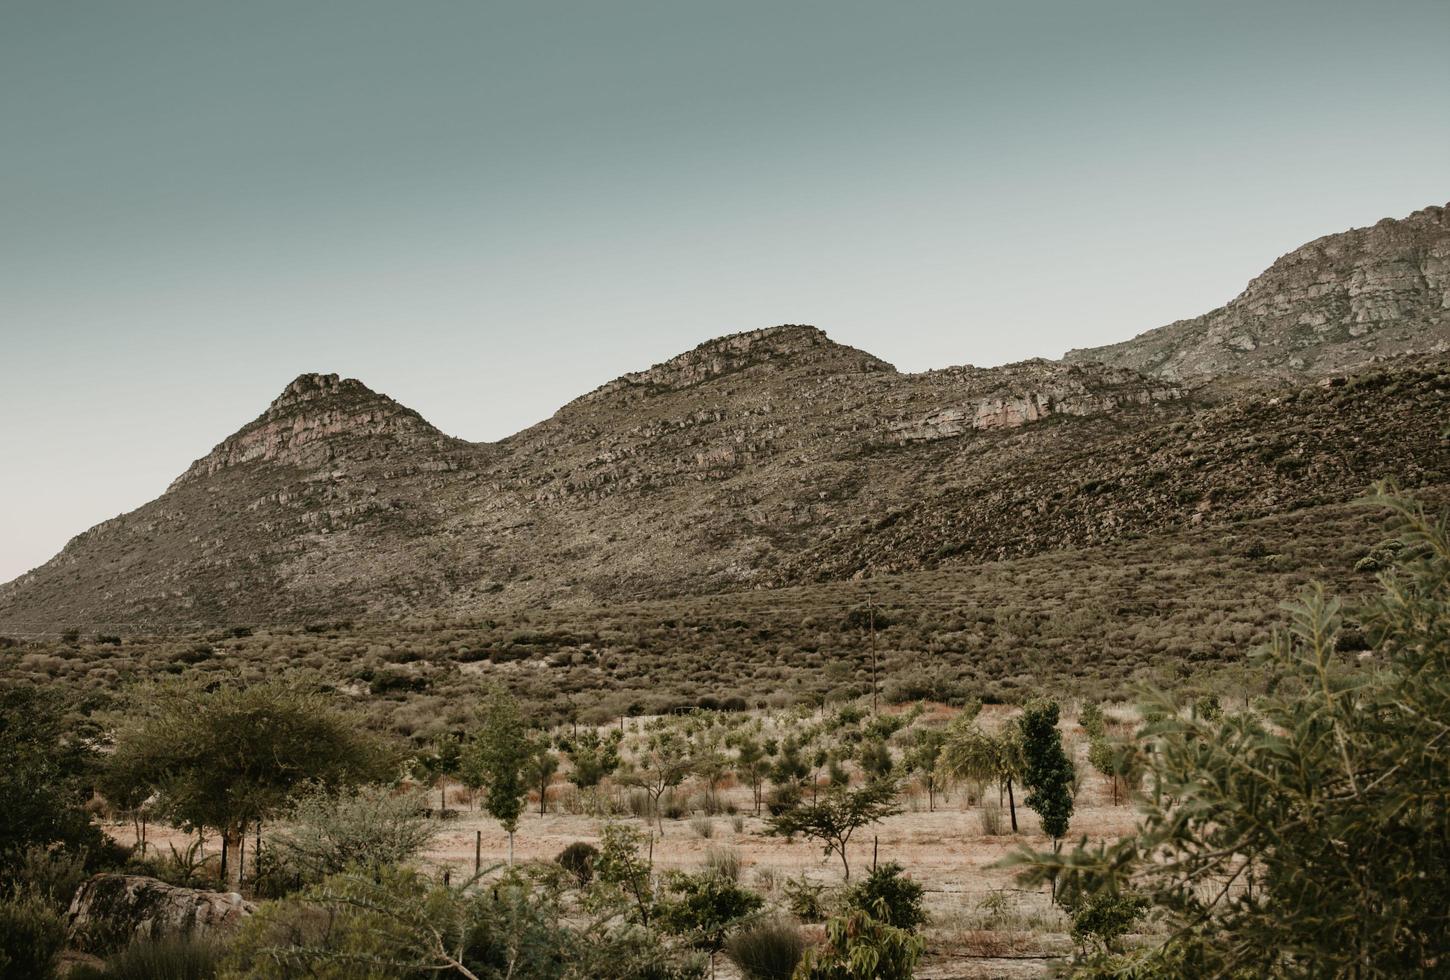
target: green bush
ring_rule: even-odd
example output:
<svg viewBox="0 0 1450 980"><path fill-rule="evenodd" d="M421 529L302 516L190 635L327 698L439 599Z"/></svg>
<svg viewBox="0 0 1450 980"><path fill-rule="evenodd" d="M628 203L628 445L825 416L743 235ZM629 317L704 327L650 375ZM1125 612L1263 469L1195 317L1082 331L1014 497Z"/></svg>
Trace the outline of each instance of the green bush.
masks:
<svg viewBox="0 0 1450 980"><path fill-rule="evenodd" d="M223 955L217 944L205 939L190 937L176 937L164 939L140 939L106 959L102 968L82 967L70 971L69 980L212 980L217 977Z"/></svg>
<svg viewBox="0 0 1450 980"><path fill-rule="evenodd" d="M822 947L806 951L794 976L795 980L910 980L914 975L915 964L924 947L923 941L908 931L890 926L863 910L856 909L827 923L827 943Z"/></svg>
<svg viewBox="0 0 1450 980"><path fill-rule="evenodd" d="M1056 881L1061 895L1076 905L1088 897L1143 894L1163 921L1167 941L1124 954L1107 965L1101 952L1080 958L1079 974L1224 976L1352 976L1365 979L1444 974L1450 857L1445 776L1450 766L1450 538L1450 516L1430 517L1420 505L1383 493L1372 500L1394 516L1397 565L1380 576L1381 594L1353 612L1372 645L1369 663L1337 650L1341 606L1315 587L1290 609L1291 622L1256 659L1270 684L1252 709L1209 717L1179 710L1170 692L1159 693L1150 713L1158 719L1142 735L1152 794L1141 801L1145 811L1135 832L1110 845L1080 846L1069 853L1022 855L1027 882Z"/></svg>
<svg viewBox="0 0 1450 980"><path fill-rule="evenodd" d="M781 885L787 909L804 922L820 922L825 920L829 906L827 885L810 881L803 876L796 879L785 879Z"/></svg>
<svg viewBox="0 0 1450 980"><path fill-rule="evenodd" d="M566 846L555 859L557 863L572 875L580 887L588 885L594 876L594 866L600 852L597 848L587 842L577 841Z"/></svg>
<svg viewBox="0 0 1450 980"><path fill-rule="evenodd" d="M923 887L907 876L900 865L893 862L874 867L866 878L856 884L847 892L846 901L848 908L862 910L891 926L915 932L927 919L923 906Z"/></svg>
<svg viewBox="0 0 1450 980"><path fill-rule="evenodd" d="M1068 910L1072 919L1071 936L1082 946L1093 946L1104 952L1116 951L1119 939L1130 931L1147 910L1149 902L1139 895L1092 894L1084 897Z"/></svg>
<svg viewBox="0 0 1450 980"><path fill-rule="evenodd" d="M724 950L726 956L748 980L790 980L803 955L806 945L799 926L786 918L768 918L753 923L741 929L727 940Z"/></svg>
<svg viewBox="0 0 1450 980"><path fill-rule="evenodd" d="M271 873L278 879L289 879L310 885L352 867L371 871L385 866L403 864L425 849L437 833L437 824L426 816L426 804L421 791L398 791L383 785L367 785L334 793L319 786L299 799L286 818L287 829L273 835L264 850L276 861Z"/></svg>
<svg viewBox="0 0 1450 980"><path fill-rule="evenodd" d="M65 921L47 897L35 891L14 887L9 895L0 900L0 980L42 980L54 976L59 955L64 945L66 930Z"/></svg>
<svg viewBox="0 0 1450 980"><path fill-rule="evenodd" d="M87 866L87 853L53 847L30 846L15 860L14 875L16 883L41 896L59 911L64 912L76 892L89 874Z"/></svg>

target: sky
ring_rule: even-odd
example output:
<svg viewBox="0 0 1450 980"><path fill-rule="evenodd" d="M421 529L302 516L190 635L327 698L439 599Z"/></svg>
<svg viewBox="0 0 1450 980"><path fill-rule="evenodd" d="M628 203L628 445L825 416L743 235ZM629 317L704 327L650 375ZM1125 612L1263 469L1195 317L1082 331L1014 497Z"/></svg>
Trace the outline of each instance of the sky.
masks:
<svg viewBox="0 0 1450 980"><path fill-rule="evenodd" d="M1225 303L1275 258L1312 238L1450 200L1450 5L1443 0L855 2L851 0L488 3L484 0L0 0L0 582L48 560L75 533L155 497L191 462L255 416L302 371L358 377L458 437L492 441L539 421L584 391L724 334L782 323L810 323L905 370L1004 363L1118 340Z"/></svg>

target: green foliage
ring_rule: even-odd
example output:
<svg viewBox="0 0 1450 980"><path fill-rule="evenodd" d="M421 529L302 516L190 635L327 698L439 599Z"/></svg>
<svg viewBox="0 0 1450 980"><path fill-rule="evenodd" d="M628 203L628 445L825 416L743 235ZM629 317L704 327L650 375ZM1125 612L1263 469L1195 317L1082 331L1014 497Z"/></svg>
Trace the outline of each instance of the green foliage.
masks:
<svg viewBox="0 0 1450 980"><path fill-rule="evenodd" d="M619 746L621 739L618 732L614 731L603 737L596 729L585 729L561 740L561 747L569 759L572 770L571 779L582 791L597 787L602 780L615 772L620 765Z"/></svg>
<svg viewBox="0 0 1450 980"><path fill-rule="evenodd" d="M803 956L806 945L799 926L788 919L776 917L756 920L733 933L726 942L724 949L726 956L748 980L790 980Z"/></svg>
<svg viewBox="0 0 1450 980"><path fill-rule="evenodd" d="M66 926L62 913L43 894L13 885L7 894L0 896L0 980L42 980L54 976L56 965L65 940Z"/></svg>
<svg viewBox="0 0 1450 980"><path fill-rule="evenodd" d="M1054 839L1060 839L1066 834L1073 809L1073 767L1064 750L1057 725L1059 710L1055 701L1033 701L1026 706L1018 720L1022 738L1023 760L1022 781L1029 793L1023 802L1039 814L1044 832Z"/></svg>
<svg viewBox="0 0 1450 980"><path fill-rule="evenodd" d="M160 685L135 704L135 713L121 723L112 764L157 790L160 811L183 828L216 828L235 845L249 824L282 811L299 792L314 784L334 788L385 777L393 770L393 758L376 739L363 733L357 721L339 710L328 698L302 684L282 680L246 685L229 683L207 688L184 682ZM239 885L240 861L230 866L231 887Z"/></svg>
<svg viewBox="0 0 1450 980"><path fill-rule="evenodd" d="M666 896L658 905L658 922L665 931L684 937L693 947L705 950L712 956L722 948L731 929L760 909L765 904L761 896L740 886L727 876L708 871L692 875L674 871L666 878Z"/></svg>
<svg viewBox="0 0 1450 980"><path fill-rule="evenodd" d="M95 766L95 755L83 739L66 727L61 699L53 693L29 685L0 686L0 803L0 874L11 869L31 847L58 844L71 847L97 847L101 837L82 808L90 790L90 776Z"/></svg>
<svg viewBox="0 0 1450 980"><path fill-rule="evenodd" d="M893 862L874 867L867 876L849 889L846 895L846 904L849 909L864 911L890 926L914 932L925 922L927 917L923 907L923 887L908 876L900 865Z"/></svg>
<svg viewBox="0 0 1450 980"><path fill-rule="evenodd" d="M543 735L535 734L530 737L530 751L524 767L524 779L538 792L540 817L546 814L549 788L553 778L559 768L559 757L551 751L549 739Z"/></svg>
<svg viewBox="0 0 1450 980"><path fill-rule="evenodd" d="M979 782L994 781L1007 791L1013 833L1017 830L1015 803L1011 795L1014 781L1020 779L1025 765L1020 725L1009 725L995 735L983 731L974 721L975 713L964 713L953 720L946 733L940 761L947 773L961 779Z"/></svg>
<svg viewBox="0 0 1450 980"><path fill-rule="evenodd" d="M1095 893L1083 897L1068 910L1071 917L1071 936L1081 946L1092 946L1102 953L1117 952L1119 939L1127 934L1149 908L1149 901L1141 895L1126 894Z"/></svg>
<svg viewBox="0 0 1450 980"><path fill-rule="evenodd" d="M793 915L806 922L823 922L827 916L828 906L827 896L828 886L823 883L813 882L803 876L795 879L786 878L781 885L786 907Z"/></svg>
<svg viewBox="0 0 1450 980"><path fill-rule="evenodd" d="M1383 493L1373 500L1394 516L1398 565L1380 575L1381 593L1354 612L1372 645L1366 660L1337 653L1340 607L1315 588L1290 608L1291 621L1257 660L1272 682L1253 711L1208 718L1178 712L1165 694L1153 712L1160 720L1145 733L1150 792L1136 833L1111 846L1080 846L1068 854L1022 855L1028 881L1057 877L1067 891L1088 895L1144 894L1165 922L1167 941L1112 961L1085 956L1079 965L1084 976L1100 975L1110 967L1123 975L1328 976L1382 978L1443 973L1450 899L1450 795L1444 775L1450 768L1450 518L1431 518L1416 504Z"/></svg>
<svg viewBox="0 0 1450 980"><path fill-rule="evenodd" d="M409 763L413 776L427 785L441 787L451 778L457 778L463 775L463 744L458 735L452 732L444 732L433 737L424 749L414 754ZM440 811L446 810L446 800L440 792ZM478 783L470 783L471 788L477 788Z"/></svg>
<svg viewBox="0 0 1450 980"><path fill-rule="evenodd" d="M1092 739L1102 738L1106 733L1106 717L1100 704L1095 701L1085 701L1082 706L1079 713L1079 721L1086 734Z"/></svg>
<svg viewBox="0 0 1450 980"><path fill-rule="evenodd" d="M884 740L879 738L869 738L861 743L857 753L857 760L863 771L873 778L882 778L891 774L893 767L893 758Z"/></svg>
<svg viewBox="0 0 1450 980"><path fill-rule="evenodd" d="M696 761L692 758L689 743L677 732L668 729L649 733L637 757L622 775L620 780L623 784L640 787L650 800L650 812L663 834L663 827L660 803L661 797L672 788L679 786L694 769Z"/></svg>
<svg viewBox="0 0 1450 980"><path fill-rule="evenodd" d="M940 728L923 728L915 729L909 749L902 758L903 766L909 771L917 774L928 794L929 810L934 810L935 796L943 787L945 782L945 768L941 763L942 751L946 741L946 732Z"/></svg>
<svg viewBox="0 0 1450 980"><path fill-rule="evenodd" d="M487 978L513 976L561 977L564 946L551 912L542 898L517 879L506 879L489 888L471 891L438 885L416 871L388 867L370 875L337 875L294 896L265 905L245 922L232 947L227 976L262 980L384 978L451 976Z"/></svg>
<svg viewBox="0 0 1450 980"><path fill-rule="evenodd" d="M655 908L655 896L652 871L649 861L640 857L640 851L645 843L645 836L633 828L611 822L604 827L599 852L594 862L595 883L593 904L597 907L616 901L624 902L630 909L630 918L646 926L650 924Z"/></svg>
<svg viewBox="0 0 1450 980"><path fill-rule="evenodd" d="M424 799L420 791L401 791L379 784L334 792L318 785L301 797L286 815L284 829L272 835L266 846L283 875L302 884L314 884L351 868L370 873L390 865L405 863L423 851L437 834L437 824L426 816Z"/></svg>
<svg viewBox="0 0 1450 980"><path fill-rule="evenodd" d="M555 859L556 863L566 870L575 880L580 887L586 886L594 879L594 867L600 853L598 849L588 842L576 841L566 846Z"/></svg>
<svg viewBox="0 0 1450 980"><path fill-rule="evenodd" d="M833 787L813 803L804 802L767 820L769 833L789 837L799 834L821 842L826 857L835 852L841 859L845 878L851 878L846 848L855 831L902 811L896 800L897 786L889 780L876 780L854 790L844 786Z"/></svg>
<svg viewBox="0 0 1450 980"><path fill-rule="evenodd" d="M766 747L758 739L747 733L741 733L731 740L736 750L735 765L737 770L746 780L751 787L754 812L759 815L762 802L763 783L771 768L767 755Z"/></svg>
<svg viewBox="0 0 1450 980"><path fill-rule="evenodd" d="M806 950L794 976L795 980L910 980L924 946L923 940L906 930L891 926L862 909L853 909L842 916L831 919L826 926L827 941L824 947Z"/></svg>
<svg viewBox="0 0 1450 980"><path fill-rule="evenodd" d="M70 971L69 980L210 980L218 976L224 953L216 943L202 938L172 937L163 939L139 939L107 958L101 968L83 967Z"/></svg>
<svg viewBox="0 0 1450 980"><path fill-rule="evenodd" d="M90 852L66 849L56 846L45 847L32 845L17 856L12 864L13 882L43 898L60 912L67 909L75 893L90 873L86 863Z"/></svg>
<svg viewBox="0 0 1450 980"><path fill-rule="evenodd" d="M515 700L500 690L494 690L487 702L482 726L465 748L460 769L470 775L469 784L486 787L485 808L503 827L511 837L517 829L531 777L525 774L539 747L530 737Z"/></svg>

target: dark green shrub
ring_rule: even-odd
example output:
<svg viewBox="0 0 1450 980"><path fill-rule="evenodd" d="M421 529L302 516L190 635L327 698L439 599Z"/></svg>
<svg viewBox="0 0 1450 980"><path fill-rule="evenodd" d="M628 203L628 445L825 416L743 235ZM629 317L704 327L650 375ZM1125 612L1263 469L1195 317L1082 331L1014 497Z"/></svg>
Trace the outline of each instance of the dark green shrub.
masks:
<svg viewBox="0 0 1450 980"><path fill-rule="evenodd" d="M922 906L924 888L907 876L900 865L893 862L874 867L866 877L847 892L847 904L849 908L862 910L893 927L915 932L927 919Z"/></svg>
<svg viewBox="0 0 1450 980"><path fill-rule="evenodd" d="M1138 895L1093 894L1084 897L1069 910L1072 922L1071 933L1075 941L1084 946L1092 945L1105 952L1116 951L1119 939L1128 933L1148 908L1148 900Z"/></svg>
<svg viewBox="0 0 1450 980"><path fill-rule="evenodd" d="M587 842L577 841L565 847L556 858L556 862L573 876L581 887L588 885L593 879L595 862L599 855L598 849Z"/></svg>
<svg viewBox="0 0 1450 980"><path fill-rule="evenodd" d="M828 904L827 897L828 885L814 882L802 877L797 879L785 879L781 885L786 907L793 915L806 922L821 922L826 918Z"/></svg>
<svg viewBox="0 0 1450 980"><path fill-rule="evenodd" d="M57 961L64 944L66 928L63 916L45 896L33 891L14 888L9 895L0 900L0 980L45 980L55 975Z"/></svg>
<svg viewBox="0 0 1450 980"><path fill-rule="evenodd" d="M211 980L217 976L222 957L220 949L216 944L204 939L189 937L173 937L164 939L148 939L138 940L106 959L103 968L87 967L70 971L69 980Z"/></svg>
<svg viewBox="0 0 1450 980"><path fill-rule="evenodd" d="M724 951L726 956L748 980L790 980L805 950L805 940L798 925L784 917L759 920L743 928L728 939Z"/></svg>

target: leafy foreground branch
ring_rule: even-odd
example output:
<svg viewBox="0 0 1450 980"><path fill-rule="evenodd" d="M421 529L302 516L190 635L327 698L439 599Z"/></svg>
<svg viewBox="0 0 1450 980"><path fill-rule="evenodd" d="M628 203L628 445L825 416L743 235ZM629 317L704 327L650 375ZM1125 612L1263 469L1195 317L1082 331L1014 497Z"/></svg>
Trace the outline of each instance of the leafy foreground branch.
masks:
<svg viewBox="0 0 1450 980"><path fill-rule="evenodd" d="M1395 565L1379 575L1380 594L1353 614L1369 641L1369 651L1350 658L1340 651L1341 606L1315 589L1290 607L1291 625L1258 657L1271 678L1270 692L1252 710L1222 715L1182 714L1166 696L1157 697L1135 747L1146 774L1145 812L1135 835L1110 846L1081 844L1065 854L1021 852L1015 859L1028 882L1056 881L1059 899L1085 923L1082 939L1099 929L1099 948L1078 958L1073 975L1085 977L1400 977L1450 974L1450 692L1450 536L1445 515L1437 519L1382 488L1370 501L1393 516ZM1167 939L1125 954L1108 948L1145 903L1163 923Z"/></svg>

